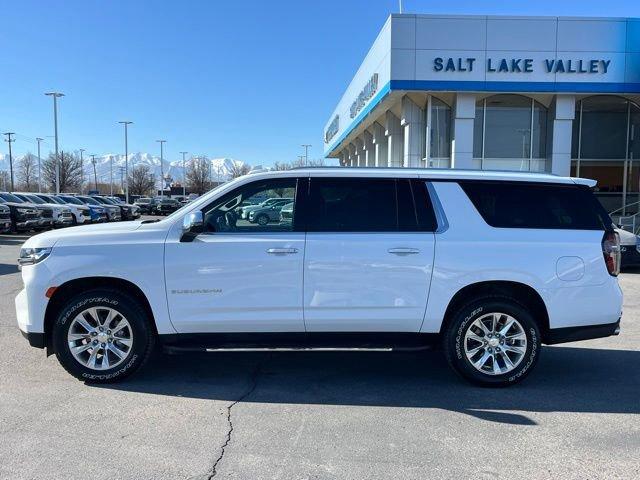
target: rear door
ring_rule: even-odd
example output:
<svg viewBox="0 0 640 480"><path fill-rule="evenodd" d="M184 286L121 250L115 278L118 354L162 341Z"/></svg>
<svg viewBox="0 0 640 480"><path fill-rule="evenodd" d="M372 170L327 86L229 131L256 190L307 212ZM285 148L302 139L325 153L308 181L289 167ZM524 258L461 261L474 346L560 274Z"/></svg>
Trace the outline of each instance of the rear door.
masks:
<svg viewBox="0 0 640 480"><path fill-rule="evenodd" d="M305 211L307 234L304 268L304 312L306 329L310 332L357 332L361 331L418 332L421 325L427 301L433 265L435 219L431 208L429 219L416 214L415 201L429 202L424 181L421 187L408 179L311 177Z"/></svg>

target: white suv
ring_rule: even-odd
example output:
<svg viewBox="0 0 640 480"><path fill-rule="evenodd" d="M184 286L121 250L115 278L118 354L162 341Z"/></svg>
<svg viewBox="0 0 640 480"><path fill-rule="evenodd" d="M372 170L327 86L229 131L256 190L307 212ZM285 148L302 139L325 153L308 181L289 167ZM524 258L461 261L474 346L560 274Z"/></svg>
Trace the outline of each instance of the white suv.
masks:
<svg viewBox="0 0 640 480"><path fill-rule="evenodd" d="M594 181L541 174L394 169L337 169L325 168L251 174L232 181L195 200L163 220L78 227L35 235L25 243L19 255L25 287L16 298L18 325L33 346L47 348L71 374L86 381L105 382L122 379L142 366L156 344L173 351L248 348L415 349L440 344L453 369L471 382L497 386L515 383L529 373L539 356L542 345L615 335L619 331L622 297L617 278L620 261L619 240L605 211L591 192ZM260 225L241 218L240 207L259 198L293 198L292 219Z"/></svg>

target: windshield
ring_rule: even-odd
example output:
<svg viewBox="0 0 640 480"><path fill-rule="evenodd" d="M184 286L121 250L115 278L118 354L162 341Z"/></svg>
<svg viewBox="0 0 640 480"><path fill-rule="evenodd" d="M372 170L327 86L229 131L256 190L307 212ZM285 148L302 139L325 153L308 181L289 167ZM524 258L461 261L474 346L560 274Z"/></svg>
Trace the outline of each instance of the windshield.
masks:
<svg viewBox="0 0 640 480"><path fill-rule="evenodd" d="M31 202L37 204L42 204L46 203L45 201L38 197L34 195L21 195L21 199L22 198L26 201Z"/></svg>
<svg viewBox="0 0 640 480"><path fill-rule="evenodd" d="M96 197L90 197L99 203L109 205L112 203L102 197L94 196Z"/></svg>
<svg viewBox="0 0 640 480"><path fill-rule="evenodd" d="M84 203L76 198L74 197L64 196L59 197L64 201L68 203L79 205L83 205Z"/></svg>
<svg viewBox="0 0 640 480"><path fill-rule="evenodd" d="M0 193L0 197L4 199L9 202L20 203L25 203L23 200L12 194L8 193Z"/></svg>
<svg viewBox="0 0 640 480"><path fill-rule="evenodd" d="M83 197L85 196L81 197L78 197L78 199L87 204L100 206L100 203L93 198L89 197Z"/></svg>
<svg viewBox="0 0 640 480"><path fill-rule="evenodd" d="M147 204L151 202L151 199L145 198L143 199L138 199L133 203L142 204Z"/></svg>
<svg viewBox="0 0 640 480"><path fill-rule="evenodd" d="M58 198L44 195L38 194L37 196L50 203L62 204L66 203L65 202Z"/></svg>

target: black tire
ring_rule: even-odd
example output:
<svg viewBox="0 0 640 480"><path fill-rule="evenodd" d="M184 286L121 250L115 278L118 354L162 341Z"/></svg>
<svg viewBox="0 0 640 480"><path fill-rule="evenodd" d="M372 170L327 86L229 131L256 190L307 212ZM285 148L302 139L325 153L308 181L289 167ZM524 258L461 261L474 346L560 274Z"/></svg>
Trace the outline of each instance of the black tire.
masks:
<svg viewBox="0 0 640 480"><path fill-rule="evenodd" d="M153 352L155 344L155 335L151 325L151 320L144 309L136 299L118 290L106 288L98 288L75 295L68 300L57 316L53 328L53 348L60 363L66 371L80 380L90 383L111 383L122 380L135 372L146 362ZM132 346L123 361L111 369L95 370L81 364L72 354L67 339L68 332L74 318L80 313L91 307L108 307L115 310L126 318L132 330Z"/></svg>
<svg viewBox="0 0 640 480"><path fill-rule="evenodd" d="M77 219L75 215L76 214L72 214L72 226L77 226L78 224Z"/></svg>
<svg viewBox="0 0 640 480"><path fill-rule="evenodd" d="M257 223L262 226L264 226L268 224L269 223L269 219L267 215L261 214L256 219L256 223Z"/></svg>
<svg viewBox="0 0 640 480"><path fill-rule="evenodd" d="M540 330L534 318L528 309L513 298L502 296L487 296L472 300L454 313L443 336L443 346L446 358L453 370L470 382L481 386L492 387L502 387L514 384L525 378L535 366L541 351ZM503 374L492 374L481 371L472 365L465 352L465 335L475 320L495 311L512 317L519 322L526 337L526 348L523 357L513 370ZM503 367L507 366L503 360L498 360L498 365ZM471 339L469 345L476 346ZM486 365L493 364L491 359ZM475 362L477 357L472 357ZM505 351L500 355L506 355ZM478 352L482 355L483 351Z"/></svg>

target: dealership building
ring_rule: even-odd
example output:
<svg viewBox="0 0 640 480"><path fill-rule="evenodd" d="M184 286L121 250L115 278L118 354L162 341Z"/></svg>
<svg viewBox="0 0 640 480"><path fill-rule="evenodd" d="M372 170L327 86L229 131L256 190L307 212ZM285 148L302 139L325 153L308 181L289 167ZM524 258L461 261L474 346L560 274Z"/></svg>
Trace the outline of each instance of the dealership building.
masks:
<svg viewBox="0 0 640 480"><path fill-rule="evenodd" d="M598 196L608 210L624 209L626 214L637 213L640 187L640 19L611 18L464 16L395 14L389 17L326 124L324 132L325 156L339 159L342 166L375 167L451 168L528 171L587 177L598 180Z"/></svg>

